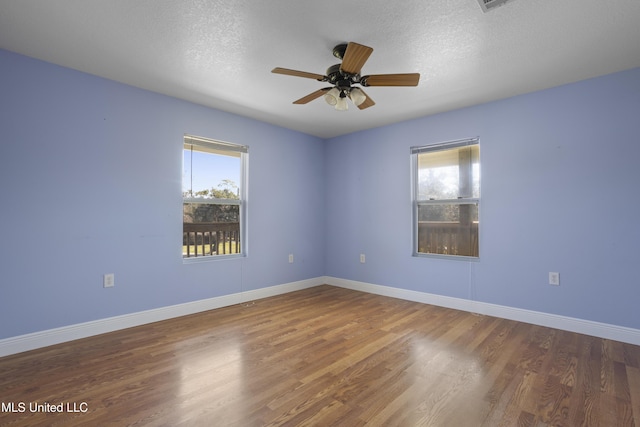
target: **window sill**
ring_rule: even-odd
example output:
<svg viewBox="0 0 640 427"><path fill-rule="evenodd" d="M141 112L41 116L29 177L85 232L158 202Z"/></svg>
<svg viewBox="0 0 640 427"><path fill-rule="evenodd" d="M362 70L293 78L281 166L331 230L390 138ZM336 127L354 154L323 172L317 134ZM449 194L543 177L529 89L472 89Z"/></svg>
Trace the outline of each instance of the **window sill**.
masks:
<svg viewBox="0 0 640 427"><path fill-rule="evenodd" d="M413 253L412 257L421 258L427 258L442 259L449 260L464 261L479 262L481 258L477 257L470 256L452 255L444 254L422 253Z"/></svg>
<svg viewBox="0 0 640 427"><path fill-rule="evenodd" d="M205 256L182 258L183 264L194 264L206 262L211 262L227 260L234 259L243 258L247 256L244 254L230 254L226 255Z"/></svg>

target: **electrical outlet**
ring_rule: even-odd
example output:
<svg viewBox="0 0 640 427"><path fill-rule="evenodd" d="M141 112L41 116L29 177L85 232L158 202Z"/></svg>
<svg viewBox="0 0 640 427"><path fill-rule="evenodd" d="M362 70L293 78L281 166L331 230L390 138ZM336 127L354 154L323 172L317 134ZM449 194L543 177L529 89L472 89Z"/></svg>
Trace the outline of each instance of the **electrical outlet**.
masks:
<svg viewBox="0 0 640 427"><path fill-rule="evenodd" d="M293 254L289 254L288 258L289 262L289 263L293 263L294 261L294 256Z"/></svg>
<svg viewBox="0 0 640 427"><path fill-rule="evenodd" d="M360 254L360 263L365 263L366 261L366 259L365 254Z"/></svg>
<svg viewBox="0 0 640 427"><path fill-rule="evenodd" d="M103 277L103 287L106 288L110 287L114 287L115 283L115 280L114 273L108 273L110 274L105 274Z"/></svg>
<svg viewBox="0 0 640 427"><path fill-rule="evenodd" d="M557 272L549 272L549 283L550 285L559 286L560 284L560 280L559 273Z"/></svg>

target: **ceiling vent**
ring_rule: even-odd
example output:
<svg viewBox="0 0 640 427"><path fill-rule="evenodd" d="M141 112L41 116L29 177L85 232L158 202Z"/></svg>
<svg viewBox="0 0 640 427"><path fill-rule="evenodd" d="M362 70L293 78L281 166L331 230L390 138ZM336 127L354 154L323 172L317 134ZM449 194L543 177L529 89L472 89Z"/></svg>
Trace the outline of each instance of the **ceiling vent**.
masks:
<svg viewBox="0 0 640 427"><path fill-rule="evenodd" d="M485 13L490 11L497 7L502 5L508 1L510 0L478 0L478 2Z"/></svg>

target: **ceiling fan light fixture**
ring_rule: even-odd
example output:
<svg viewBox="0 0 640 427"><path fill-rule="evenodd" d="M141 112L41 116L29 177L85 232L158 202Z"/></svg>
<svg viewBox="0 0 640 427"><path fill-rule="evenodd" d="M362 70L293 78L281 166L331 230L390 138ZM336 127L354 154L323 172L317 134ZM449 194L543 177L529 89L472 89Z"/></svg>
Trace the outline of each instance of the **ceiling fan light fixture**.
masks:
<svg viewBox="0 0 640 427"><path fill-rule="evenodd" d="M366 100L366 96L362 90L358 88L352 88L349 94L349 96L354 105L359 106Z"/></svg>
<svg viewBox="0 0 640 427"><path fill-rule="evenodd" d="M336 106L340 97L340 93L337 88L336 89L335 87L330 90L324 95L324 98L327 103L332 106Z"/></svg>

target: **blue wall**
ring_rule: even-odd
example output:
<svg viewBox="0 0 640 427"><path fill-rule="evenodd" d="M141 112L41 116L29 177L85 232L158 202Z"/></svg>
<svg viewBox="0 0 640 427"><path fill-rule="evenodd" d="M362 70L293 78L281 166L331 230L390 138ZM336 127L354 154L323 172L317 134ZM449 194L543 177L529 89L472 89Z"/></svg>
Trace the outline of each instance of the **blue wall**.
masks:
<svg viewBox="0 0 640 427"><path fill-rule="evenodd" d="M640 251L638 186L640 182L640 68L532 94L326 140L123 85L0 50L0 188L3 199L0 226L0 339L108 317L318 277L324 275L568 316L640 329L640 288L636 265ZM481 261L471 262L411 257L410 146L480 135L482 168ZM183 133L249 145L249 257L184 265L181 258L181 154ZM102 274L115 272L116 287L102 289ZM560 271L561 287L547 285L548 271ZM288 264L288 253L295 253L295 264ZM366 253L367 262L360 265L359 254Z"/></svg>
<svg viewBox="0 0 640 427"><path fill-rule="evenodd" d="M314 137L138 89L0 50L0 187L3 200L0 227L0 339L108 317L318 277L324 275L324 231L323 198L323 140ZM187 133L249 145L249 257L185 265L181 256L181 220L182 136ZM115 273L115 288L102 288L102 274ZM288 264L288 253L295 253L295 264Z"/></svg>
<svg viewBox="0 0 640 427"><path fill-rule="evenodd" d="M638 269L640 249L640 68L531 94L335 138L326 142L325 170L327 199L327 275L342 278L602 322L640 329L640 281ZM476 136L480 136L482 173L480 223L480 261L472 262L412 257L409 147ZM560 271L561 287L548 286L549 271ZM359 253L366 253L366 264L359 264Z"/></svg>

